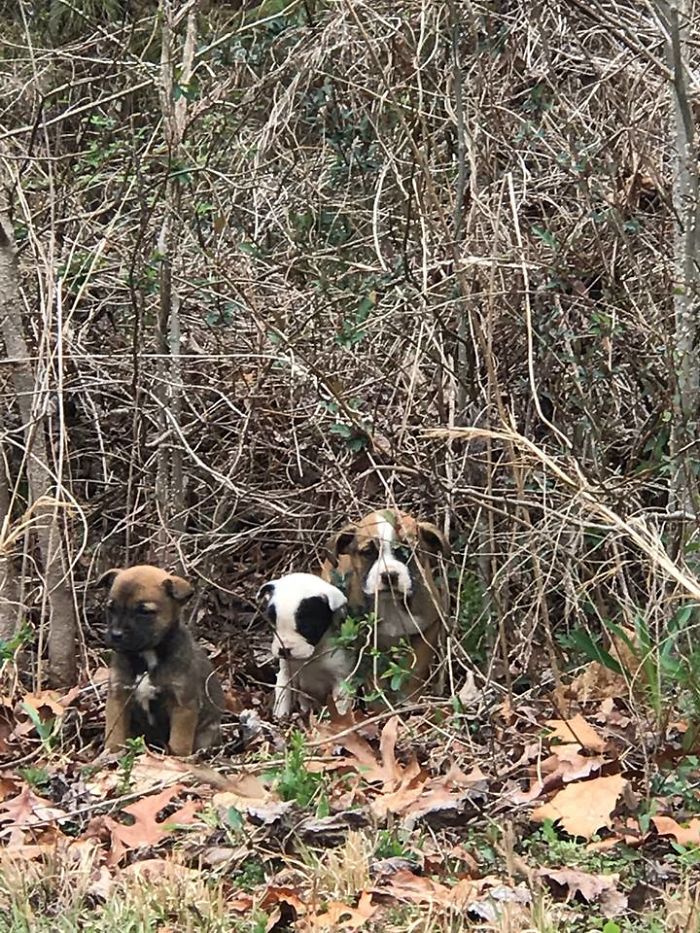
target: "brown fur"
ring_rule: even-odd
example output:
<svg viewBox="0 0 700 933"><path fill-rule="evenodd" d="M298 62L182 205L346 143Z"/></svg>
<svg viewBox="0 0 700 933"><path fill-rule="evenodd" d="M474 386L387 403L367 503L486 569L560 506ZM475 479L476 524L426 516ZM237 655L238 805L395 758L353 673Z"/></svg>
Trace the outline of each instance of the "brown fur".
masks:
<svg viewBox="0 0 700 933"><path fill-rule="evenodd" d="M378 619L376 637L377 647L386 649L406 638L412 649L414 660L411 677L404 691L404 696L414 698L422 692L430 680L431 669L439 655L444 627L443 619L447 612L449 602L446 581L440 578L437 555L449 556L449 545L435 524L417 521L407 514L396 510L384 510L370 513L359 522L345 526L329 543L329 556L322 568L323 578L338 585L336 573L341 575L348 600L348 611L352 616L377 611ZM367 546L377 539L380 525L389 518L395 529L397 543L406 545L412 552L413 593L407 610L398 597L384 592L376 602L363 592L363 582L375 557L366 553Z"/></svg>
<svg viewBox="0 0 700 933"><path fill-rule="evenodd" d="M105 748L111 752L123 746L127 738L143 735L147 742L166 747L173 755L188 756L195 750L211 746L218 740L221 715L224 705L223 691L208 659L180 619L181 609L194 590L186 580L153 566L141 565L122 570L109 570L98 580L98 585L110 587L107 602L108 638L113 648L106 711ZM146 703L142 698L150 696L150 702Z"/></svg>

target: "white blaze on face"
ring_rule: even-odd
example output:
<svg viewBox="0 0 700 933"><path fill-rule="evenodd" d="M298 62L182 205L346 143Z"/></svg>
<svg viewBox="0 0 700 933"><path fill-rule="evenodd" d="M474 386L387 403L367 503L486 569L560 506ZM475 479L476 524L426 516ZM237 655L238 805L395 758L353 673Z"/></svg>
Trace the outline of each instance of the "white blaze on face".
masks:
<svg viewBox="0 0 700 933"><path fill-rule="evenodd" d="M347 599L338 588L314 575L302 573L292 573L269 583L274 589L267 605L275 608L275 632L272 645L272 653L275 658L279 658L281 649L287 649L294 660L306 660L312 657L316 647L308 642L297 630L297 614L301 600L321 596L325 598L332 612L336 612L347 603Z"/></svg>
<svg viewBox="0 0 700 933"><path fill-rule="evenodd" d="M363 588L366 595L371 596L387 591L396 593L404 597L410 596L412 591L412 584L408 567L393 554L392 546L395 541L395 530L391 523L385 519L380 519L376 525L376 539L379 550L379 556L368 572Z"/></svg>

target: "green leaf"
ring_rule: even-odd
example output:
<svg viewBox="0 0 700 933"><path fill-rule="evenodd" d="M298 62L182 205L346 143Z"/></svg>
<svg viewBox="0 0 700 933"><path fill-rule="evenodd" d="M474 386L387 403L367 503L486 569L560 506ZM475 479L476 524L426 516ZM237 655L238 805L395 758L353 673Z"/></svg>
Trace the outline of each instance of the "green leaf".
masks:
<svg viewBox="0 0 700 933"><path fill-rule="evenodd" d="M226 813L226 821L229 827L235 830L241 830L244 824L241 812L236 807L229 807Z"/></svg>
<svg viewBox="0 0 700 933"><path fill-rule="evenodd" d="M49 739L54 731L55 719L50 718L45 721L42 720L37 710L25 702L20 705L27 714L32 722L40 739L45 740Z"/></svg>
<svg viewBox="0 0 700 933"><path fill-rule="evenodd" d="M342 423L336 423L330 426L329 431L331 433L339 436L345 439L349 439L353 437L354 433L352 427Z"/></svg>
<svg viewBox="0 0 700 933"><path fill-rule="evenodd" d="M539 226L535 225L532 229L533 234L543 241L547 245L553 249L557 249L557 241L551 232Z"/></svg>
<svg viewBox="0 0 700 933"><path fill-rule="evenodd" d="M588 632L582 629L576 629L570 633L570 641L574 646L591 660L597 661L607 668L619 674L623 673L622 668L618 661L614 658L596 642L592 638Z"/></svg>
<svg viewBox="0 0 700 933"><path fill-rule="evenodd" d="M691 616L696 607L692 604L681 606L680 608L676 613L673 619L673 627L684 628L690 619Z"/></svg>
<svg viewBox="0 0 700 933"><path fill-rule="evenodd" d="M364 449L367 445L367 441L366 437L362 436L354 437L348 441L347 446L354 452L359 452Z"/></svg>

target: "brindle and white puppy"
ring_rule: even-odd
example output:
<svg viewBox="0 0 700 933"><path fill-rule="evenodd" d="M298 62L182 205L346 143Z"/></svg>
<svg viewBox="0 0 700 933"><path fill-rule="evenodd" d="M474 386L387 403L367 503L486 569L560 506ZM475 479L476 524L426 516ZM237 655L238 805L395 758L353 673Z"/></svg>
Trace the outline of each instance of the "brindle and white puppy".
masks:
<svg viewBox="0 0 700 933"><path fill-rule="evenodd" d="M403 692L405 696L416 696L428 681L430 669L437 657L448 606L448 588L439 566L438 555L449 556L449 546L442 532L433 524L420 521L401 511L390 509L372 512L357 523L346 526L330 541L330 558L324 565L322 573L325 580L341 582L348 597L348 611L353 617L375 612L377 618L376 646L384 651L405 639L409 642L414 657L411 677Z"/></svg>
<svg viewBox="0 0 700 933"><path fill-rule="evenodd" d="M276 683L273 716L278 719L290 715L296 704L303 711L324 704L330 695L339 709L346 708L349 698L342 691L342 682L353 672L354 656L350 651L334 645L348 600L339 589L315 575L303 573L293 573L262 585L257 598L265 602L263 613L275 627L271 653L279 660L279 671Z"/></svg>
<svg viewBox="0 0 700 933"><path fill-rule="evenodd" d="M218 741L221 716L225 702L221 686L204 651L195 643L189 631L180 620L181 608L194 592L188 581L152 566L142 565L120 570L110 569L99 578L98 585L109 587L106 609L108 627L107 639L113 650L106 707L105 747L107 751L115 751L124 745L127 738L142 735L147 743L168 749L173 755L188 756L195 750L209 747Z"/></svg>

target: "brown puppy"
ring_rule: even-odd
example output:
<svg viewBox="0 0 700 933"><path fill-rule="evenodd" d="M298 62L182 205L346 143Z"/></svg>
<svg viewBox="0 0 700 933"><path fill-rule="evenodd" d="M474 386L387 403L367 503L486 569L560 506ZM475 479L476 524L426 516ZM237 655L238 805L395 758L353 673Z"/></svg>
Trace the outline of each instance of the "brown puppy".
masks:
<svg viewBox="0 0 700 933"><path fill-rule="evenodd" d="M188 756L195 750L212 746L218 739L224 698L221 686L204 651L196 645L189 631L180 621L181 608L194 592L192 586L185 580L152 566L143 565L121 570L110 569L99 578L98 585L110 587L106 605L109 643L113 649L106 707L105 749L112 752L124 745L127 738L142 735L147 743L168 748L173 755Z"/></svg>
<svg viewBox="0 0 700 933"><path fill-rule="evenodd" d="M448 610L447 582L439 571L438 555L449 556L449 546L444 536L435 525L419 521L398 510L389 509L372 512L357 523L346 526L330 542L330 558L323 564L322 577L343 589L348 598L349 615L360 616L373 611L377 616L376 647L386 650L404 639L411 645L413 656L412 676L403 691L405 697L418 695L428 681L431 668L438 655L445 614Z"/></svg>

